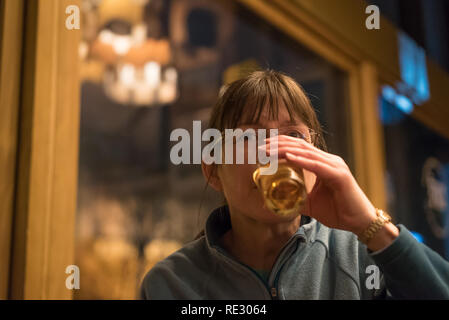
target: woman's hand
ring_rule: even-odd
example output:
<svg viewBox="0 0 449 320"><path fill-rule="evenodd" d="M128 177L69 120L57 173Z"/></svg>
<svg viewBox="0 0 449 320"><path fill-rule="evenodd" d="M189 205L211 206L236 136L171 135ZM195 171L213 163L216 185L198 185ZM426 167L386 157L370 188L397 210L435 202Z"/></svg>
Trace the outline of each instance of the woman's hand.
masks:
<svg viewBox="0 0 449 320"><path fill-rule="evenodd" d="M375 208L361 189L357 183L345 161L340 157L323 151L319 149L302 139L283 135L278 135L277 150L278 158L285 158L292 167L299 169L303 168L315 174L317 178L314 186L307 198L306 206L304 214L312 217L328 227L338 229L347 230L359 235L377 218ZM266 139L267 145L262 147L268 148L270 139Z"/></svg>

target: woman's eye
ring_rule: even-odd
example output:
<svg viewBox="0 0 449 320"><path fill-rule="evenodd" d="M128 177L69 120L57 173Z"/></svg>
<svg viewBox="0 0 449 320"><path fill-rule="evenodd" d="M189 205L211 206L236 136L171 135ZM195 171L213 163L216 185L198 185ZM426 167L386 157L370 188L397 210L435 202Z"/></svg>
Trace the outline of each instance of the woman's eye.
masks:
<svg viewBox="0 0 449 320"><path fill-rule="evenodd" d="M300 138L306 140L306 137L301 133L297 131L291 131L286 134L293 137Z"/></svg>

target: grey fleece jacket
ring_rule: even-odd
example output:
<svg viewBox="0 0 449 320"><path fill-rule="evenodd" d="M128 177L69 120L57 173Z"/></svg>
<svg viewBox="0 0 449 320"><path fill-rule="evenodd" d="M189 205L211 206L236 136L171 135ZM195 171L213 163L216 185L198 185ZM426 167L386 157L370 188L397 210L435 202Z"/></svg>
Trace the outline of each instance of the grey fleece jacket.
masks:
<svg viewBox="0 0 449 320"><path fill-rule="evenodd" d="M405 226L399 224L400 234L387 248L373 253L350 232L328 228L312 218L308 219L289 240L280 253L266 282L250 267L239 262L230 255L220 246L218 241L221 235L232 227L227 205L213 211L207 220L204 236L187 244L182 248L156 264L147 274L142 283L140 293L142 299L255 299L392 299L449 299L449 263L435 252L415 239ZM376 266L379 271L379 288L372 288L376 277Z"/></svg>

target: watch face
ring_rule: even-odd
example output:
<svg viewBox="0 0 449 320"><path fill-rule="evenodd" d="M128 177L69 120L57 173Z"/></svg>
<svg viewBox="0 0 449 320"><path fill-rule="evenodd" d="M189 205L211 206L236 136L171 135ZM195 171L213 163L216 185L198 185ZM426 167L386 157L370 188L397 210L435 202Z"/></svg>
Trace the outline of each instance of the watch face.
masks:
<svg viewBox="0 0 449 320"><path fill-rule="evenodd" d="M384 219L388 221L391 221L392 220L391 216L387 213L381 210L380 213L380 214L382 217Z"/></svg>

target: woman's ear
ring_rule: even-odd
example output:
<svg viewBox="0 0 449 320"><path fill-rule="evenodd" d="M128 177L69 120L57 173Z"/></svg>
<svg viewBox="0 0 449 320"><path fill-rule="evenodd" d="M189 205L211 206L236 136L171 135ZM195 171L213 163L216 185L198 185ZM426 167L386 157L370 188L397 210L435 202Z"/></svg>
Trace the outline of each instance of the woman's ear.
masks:
<svg viewBox="0 0 449 320"><path fill-rule="evenodd" d="M215 190L219 192L223 191L223 190L220 179L218 175L218 169L216 165L212 164L208 165L203 162L201 163L203 175L206 179L206 180L211 187Z"/></svg>

